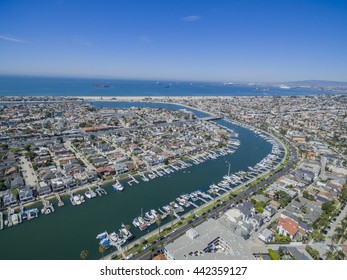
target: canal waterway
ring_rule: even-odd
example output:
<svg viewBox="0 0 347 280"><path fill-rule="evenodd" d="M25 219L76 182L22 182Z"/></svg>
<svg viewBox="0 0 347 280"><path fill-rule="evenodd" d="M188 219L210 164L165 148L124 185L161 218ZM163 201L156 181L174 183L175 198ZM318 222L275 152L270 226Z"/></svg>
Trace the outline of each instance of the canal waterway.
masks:
<svg viewBox="0 0 347 280"><path fill-rule="evenodd" d="M253 166L271 152L271 145L251 131L222 120L216 122L228 127L239 133L240 146L234 154L221 157L215 160L210 160L204 163L152 180L135 184L131 188L126 183L124 192L114 192L110 183L106 188L108 195L92 199L79 206L72 206L68 198L65 198L65 207L58 208L55 203L55 213L46 216L42 215L37 219L25 222L17 226L0 231L0 259L79 259L81 250L87 249L89 253L89 259L97 259L101 257L98 251L98 243L96 239L97 234L106 230L111 232L119 228L122 223L131 225L131 232L138 238L148 233L147 229L143 233L132 225L132 220L141 214L141 208L145 212L151 209L156 209L176 199L179 195L200 189L205 190L213 183L219 182L228 171L228 164L231 163L231 172L236 172L240 170L246 170L248 166ZM129 107L133 106L144 107L158 107L172 109L180 109L180 106L167 104L156 104L124 102L93 102L93 106L114 107ZM207 115L193 110L200 118ZM148 230L154 230L158 226L152 225Z"/></svg>

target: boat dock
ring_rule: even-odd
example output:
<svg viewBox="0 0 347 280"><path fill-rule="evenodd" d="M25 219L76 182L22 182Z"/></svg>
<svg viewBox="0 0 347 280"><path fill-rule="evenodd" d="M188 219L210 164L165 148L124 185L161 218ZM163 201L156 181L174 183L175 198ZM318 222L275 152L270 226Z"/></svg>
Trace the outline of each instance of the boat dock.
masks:
<svg viewBox="0 0 347 280"><path fill-rule="evenodd" d="M106 190L100 187L100 185L98 185L96 189L95 188L95 192L100 196L105 195L107 194Z"/></svg>
<svg viewBox="0 0 347 280"><path fill-rule="evenodd" d="M131 186L133 182L134 182L138 184L140 182L136 180L133 176L129 174L128 177L128 178L132 179L127 183Z"/></svg>
<svg viewBox="0 0 347 280"><path fill-rule="evenodd" d="M196 208L200 207L191 201L189 201L190 204Z"/></svg>
<svg viewBox="0 0 347 280"><path fill-rule="evenodd" d="M203 203L207 203L207 200L203 199L202 197L198 197L198 199L202 201Z"/></svg>
<svg viewBox="0 0 347 280"><path fill-rule="evenodd" d="M142 177L140 178L144 181L149 181L149 179L145 176L143 172L138 172L138 175Z"/></svg>
<svg viewBox="0 0 347 280"><path fill-rule="evenodd" d="M62 200L59 194L57 193L55 193L56 198L58 201L58 207L60 207L64 206L64 202Z"/></svg>
<svg viewBox="0 0 347 280"><path fill-rule="evenodd" d="M88 191L85 193L88 194L89 192L90 198L92 198L96 197L97 194L91 189L92 188L88 186L87 189L88 187Z"/></svg>
<svg viewBox="0 0 347 280"><path fill-rule="evenodd" d="M76 201L75 203L73 192L70 190L67 191L67 192L70 196L70 200L73 206L77 205L76 204Z"/></svg>
<svg viewBox="0 0 347 280"><path fill-rule="evenodd" d="M43 208L41 209L41 213L44 214L50 214L54 212L55 210L51 202L50 202L43 197L42 200Z"/></svg>

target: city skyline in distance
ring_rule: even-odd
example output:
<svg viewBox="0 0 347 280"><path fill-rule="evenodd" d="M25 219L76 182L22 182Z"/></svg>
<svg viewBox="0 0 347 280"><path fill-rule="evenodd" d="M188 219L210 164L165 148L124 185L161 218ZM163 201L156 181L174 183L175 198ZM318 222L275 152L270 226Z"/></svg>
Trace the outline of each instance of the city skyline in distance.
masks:
<svg viewBox="0 0 347 280"><path fill-rule="evenodd" d="M347 5L341 1L270 1L264 2L246 0L244 1L211 1L202 3L197 1L164 1L153 1L146 3L139 1L94 2L38 1L27 3L20 1L5 1L0 4L0 74L7 75L60 76L123 79L209 81L232 82L269 82L274 83L304 80L316 80L347 81L347 52L347 29Z"/></svg>

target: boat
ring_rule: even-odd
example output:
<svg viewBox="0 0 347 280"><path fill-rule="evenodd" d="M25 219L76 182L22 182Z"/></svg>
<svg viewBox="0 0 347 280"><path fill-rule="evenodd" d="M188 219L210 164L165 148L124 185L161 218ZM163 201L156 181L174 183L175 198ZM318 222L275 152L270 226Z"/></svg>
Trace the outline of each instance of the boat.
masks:
<svg viewBox="0 0 347 280"><path fill-rule="evenodd" d="M111 246L110 245L110 239L109 238L105 238L103 239L98 243L101 245L105 247Z"/></svg>
<svg viewBox="0 0 347 280"><path fill-rule="evenodd" d="M109 237L112 241L117 242L119 239L119 237L117 233L116 232L112 232L109 236Z"/></svg>
<svg viewBox="0 0 347 280"><path fill-rule="evenodd" d="M96 236L96 240L97 239L101 240L107 237L108 235L107 231L105 231L101 233Z"/></svg>
<svg viewBox="0 0 347 280"><path fill-rule="evenodd" d="M118 182L112 185L114 191L123 191L124 190L124 186L120 183Z"/></svg>

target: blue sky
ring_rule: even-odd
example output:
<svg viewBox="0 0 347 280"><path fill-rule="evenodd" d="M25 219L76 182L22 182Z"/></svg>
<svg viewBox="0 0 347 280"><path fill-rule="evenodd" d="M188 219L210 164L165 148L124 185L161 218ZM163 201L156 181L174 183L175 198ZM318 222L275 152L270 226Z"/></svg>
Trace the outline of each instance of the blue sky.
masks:
<svg viewBox="0 0 347 280"><path fill-rule="evenodd" d="M247 0L189 0L100 0L96 1L52 0L0 0L0 74L125 78L130 79L196 80L207 81L285 81L311 79L318 79L347 81L347 1Z"/></svg>

